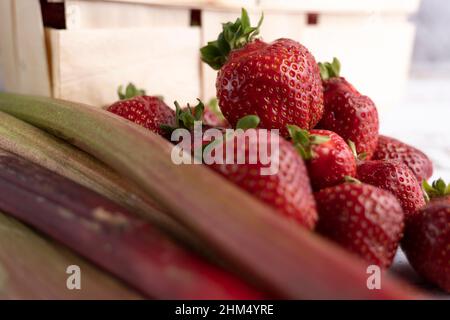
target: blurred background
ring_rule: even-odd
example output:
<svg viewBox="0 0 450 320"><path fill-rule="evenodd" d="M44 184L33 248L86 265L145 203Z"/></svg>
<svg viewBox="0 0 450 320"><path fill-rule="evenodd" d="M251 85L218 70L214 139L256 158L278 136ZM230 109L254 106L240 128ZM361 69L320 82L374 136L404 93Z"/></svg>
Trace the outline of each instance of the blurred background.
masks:
<svg viewBox="0 0 450 320"><path fill-rule="evenodd" d="M42 95L88 103L99 107L115 101L117 86L131 81L153 94L163 95L168 103L176 99L183 102L194 101L198 97L207 100L215 95L215 72L200 62L198 49L208 41L215 39L221 28L221 23L236 19L242 6L250 11L252 20L255 24L261 13L266 15L260 35L268 41L284 36L297 40L310 49L317 61L330 60L335 56L341 60L343 73L361 92L371 97L378 106L381 120L381 132L399 138L424 150L434 160L436 174L450 181L450 36L450 1L435 0L196 0L0 0L0 90Z"/></svg>

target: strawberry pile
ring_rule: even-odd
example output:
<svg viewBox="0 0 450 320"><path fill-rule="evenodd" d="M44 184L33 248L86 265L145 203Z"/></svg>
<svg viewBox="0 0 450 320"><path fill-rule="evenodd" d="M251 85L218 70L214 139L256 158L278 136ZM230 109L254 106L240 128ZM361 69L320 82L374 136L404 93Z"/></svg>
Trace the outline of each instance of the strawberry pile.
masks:
<svg viewBox="0 0 450 320"><path fill-rule="evenodd" d="M256 27L251 26L247 12L243 8L242 15L236 21L223 24L223 30L215 41L210 42L200 50L202 60L218 72L216 83L218 108L212 102L208 108L200 102L198 106L182 108L176 102L176 111L168 107L160 98L145 95L141 90L129 88L129 95L123 93L120 100L107 109L167 138L175 128L193 129L194 121L202 121L206 128L217 127L223 132L229 127L243 129L233 137L236 141L248 130L256 131L241 149L227 150L228 156L236 161L239 150L249 158L253 145L277 143L279 149L279 169L274 174L262 175L260 169L268 165L257 156L254 163L203 163L223 177L276 210L282 218L286 218L335 242L367 262L385 268L390 267L400 243L414 269L421 275L444 290L450 292L450 187L440 180L431 186L425 181L432 176L433 167L430 159L421 151L396 139L379 134L379 120L376 106L370 98L362 94L340 74L340 63L335 57L331 63L317 63L311 52L301 44L291 39L281 39L268 43L258 38L262 18ZM269 139L261 140L263 130ZM207 148L210 142L204 140L202 146Z"/></svg>

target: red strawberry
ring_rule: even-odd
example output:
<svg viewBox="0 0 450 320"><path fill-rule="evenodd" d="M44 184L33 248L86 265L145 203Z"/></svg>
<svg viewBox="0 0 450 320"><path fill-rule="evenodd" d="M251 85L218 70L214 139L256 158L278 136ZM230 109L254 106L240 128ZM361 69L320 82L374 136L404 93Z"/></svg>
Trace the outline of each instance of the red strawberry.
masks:
<svg viewBox="0 0 450 320"><path fill-rule="evenodd" d="M373 185L386 190L396 196L400 203L406 216L412 215L414 213L425 205L425 198L420 184L411 170L407 166L400 162L393 160L373 160L360 163L357 168L357 178L365 183Z"/></svg>
<svg viewBox="0 0 450 320"><path fill-rule="evenodd" d="M171 126L175 125L175 112L162 101L160 97L140 95L129 98L128 97L134 94L130 92L121 95L119 87L119 96L123 96L126 100L121 100L114 103L106 109L108 111L118 115L161 135L165 135L165 131L160 127L163 125L167 125Z"/></svg>
<svg viewBox="0 0 450 320"><path fill-rule="evenodd" d="M319 69L312 54L298 42L288 39L278 39L270 44L254 38L258 34L261 21L257 27L251 27L247 13L243 8L241 18L234 23L229 22L223 25L223 31L217 39L201 49L202 60L215 69L219 71L216 83L217 93L220 109L233 128L239 119L247 115L257 115L261 120L261 127L268 129L279 129L283 136L289 136L285 125L294 124L305 129L313 128L321 118L323 111L323 97Z"/></svg>
<svg viewBox="0 0 450 320"><path fill-rule="evenodd" d="M404 224L404 218L402 209L396 198L388 192L370 185L358 183L346 183L324 189L315 194L319 215L318 232L331 239L350 251L360 256L368 262L385 268L390 267L402 235Z"/></svg>
<svg viewBox="0 0 450 320"><path fill-rule="evenodd" d="M373 159L380 160L399 160L406 164L413 172L419 181L428 179L432 176L433 170L433 166L431 160L421 151L409 145L391 137L380 135L379 137L378 144L373 156Z"/></svg>
<svg viewBox="0 0 450 320"><path fill-rule="evenodd" d="M354 177L356 174L356 163L355 156L347 143L338 135L332 131L324 130L310 130L309 132L291 124L288 128L295 147L306 162L308 172L313 188L317 190L344 182L344 177L349 176Z"/></svg>
<svg viewBox="0 0 450 320"><path fill-rule="evenodd" d="M355 143L358 154L365 154L366 159L370 159L377 145L379 125L378 114L376 107L370 98L361 94L349 83L343 77L339 77L340 67L340 63L335 57L332 63L319 64L323 81L324 99L324 106L325 110L322 118L317 127L333 131L340 135L346 141L350 140Z"/></svg>
<svg viewBox="0 0 450 320"><path fill-rule="evenodd" d="M402 247L411 265L419 274L432 283L438 286L450 294L450 203L432 201L425 207L416 214L408 218L405 230L405 236L402 242Z"/></svg>
<svg viewBox="0 0 450 320"><path fill-rule="evenodd" d="M276 134L264 129L250 129L259 123L252 120L258 117L248 116L238 123L238 127L248 129L244 131L236 131L234 136L224 140L223 146L224 152L222 159L226 157L225 144L229 141L234 141L234 146L232 158L234 158L233 164L210 164L211 168L259 199L274 208L283 215L293 219L309 229L313 229L317 220L317 213L315 203L305 165L292 144ZM278 163L278 169L273 175L262 175L261 168L269 169L270 165L264 162L259 151L268 148L272 154L278 146L279 153L278 162L276 158L272 164ZM238 154L245 155L246 163L236 164ZM238 141L246 136L248 137L247 143L238 145ZM253 164L248 161L253 154L255 160ZM249 125L244 121L253 123Z"/></svg>

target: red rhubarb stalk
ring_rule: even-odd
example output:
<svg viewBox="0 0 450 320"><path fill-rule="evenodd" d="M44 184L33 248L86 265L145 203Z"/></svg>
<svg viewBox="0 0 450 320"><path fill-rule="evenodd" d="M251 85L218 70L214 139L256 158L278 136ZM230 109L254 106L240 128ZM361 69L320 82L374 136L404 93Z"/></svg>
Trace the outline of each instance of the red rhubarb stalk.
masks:
<svg viewBox="0 0 450 320"><path fill-rule="evenodd" d="M227 273L203 261L193 253L183 249L164 236L145 221L127 212L121 207L96 193L30 162L12 155L3 153L0 157L0 209L34 227L67 246L113 274L151 298L164 299L260 299L262 295Z"/></svg>

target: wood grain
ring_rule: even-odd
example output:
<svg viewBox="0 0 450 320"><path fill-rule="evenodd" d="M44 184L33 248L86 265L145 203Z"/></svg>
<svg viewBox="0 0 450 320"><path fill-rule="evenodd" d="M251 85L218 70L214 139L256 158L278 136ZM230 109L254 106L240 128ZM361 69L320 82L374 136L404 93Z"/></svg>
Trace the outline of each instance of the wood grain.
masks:
<svg viewBox="0 0 450 320"><path fill-rule="evenodd" d="M104 2L113 2L117 3L121 2L147 4L161 6L172 7L195 8L199 9L218 10L239 9L243 7L250 9L263 9L267 11L290 12L294 11L301 12L320 12L343 13L361 13L376 10L381 10L385 12L408 13L415 12L419 6L420 0L367 0L363 1L357 0L342 0L338 1L332 0L316 0L312 1L290 0L104 0Z"/></svg>
<svg viewBox="0 0 450 320"><path fill-rule="evenodd" d="M50 96L50 91L49 68L48 68L43 25L40 8L39 0L6 0L1 2L0 7L0 63L5 89L9 91L21 93L37 94L45 96Z"/></svg>
<svg viewBox="0 0 450 320"><path fill-rule="evenodd" d="M198 51L200 44L200 29L195 27L178 28L146 28L79 30L59 30L49 29L47 34L51 49L53 92L54 97L87 103L98 106L107 105L117 100L117 89L120 84L125 84L131 81L146 89L149 94L163 95L169 106L173 106L173 102L176 98L181 104L194 100L200 96L200 64Z"/></svg>
<svg viewBox="0 0 450 320"><path fill-rule="evenodd" d="M155 6L129 2L110 2L94 0L90 1L74 0L67 0L65 3L65 9L66 25L68 30L81 29L114 28L147 27L188 27L190 23L190 10L186 8Z"/></svg>

